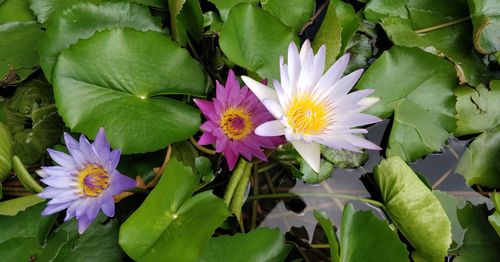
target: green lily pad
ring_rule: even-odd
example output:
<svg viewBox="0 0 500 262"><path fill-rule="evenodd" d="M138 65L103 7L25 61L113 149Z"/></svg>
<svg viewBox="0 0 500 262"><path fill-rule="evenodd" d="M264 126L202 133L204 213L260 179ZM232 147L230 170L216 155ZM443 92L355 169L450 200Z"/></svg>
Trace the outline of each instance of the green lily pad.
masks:
<svg viewBox="0 0 500 262"><path fill-rule="evenodd" d="M375 169L374 173L376 182L381 191L386 211L394 223L401 232L408 240L416 250L412 255L415 261L442 261L447 254L447 250L452 242L451 225L446 213L438 200L431 190L426 187L408 165L400 157L391 157L381 162Z"/></svg>
<svg viewBox="0 0 500 262"><path fill-rule="evenodd" d="M289 44L293 41L297 43L298 39L291 29L285 25L275 17L258 7L250 4L241 4L232 8L224 28L220 37L220 46L225 55L233 62L246 69L257 73L260 77L270 79L279 79L279 56L286 55Z"/></svg>
<svg viewBox="0 0 500 262"><path fill-rule="evenodd" d="M456 86L455 71L452 65L445 60L416 48L399 47L395 46L381 55L370 67L357 84L356 89L375 89L373 96L382 99L366 111L385 119L394 113L395 119L392 127L386 156L399 156L407 161L414 161L429 153L439 151L455 128L455 97L452 90ZM412 69L410 74L406 68Z"/></svg>
<svg viewBox="0 0 500 262"><path fill-rule="evenodd" d="M24 211L28 208L45 201L45 200L41 198L36 195L30 195L28 196L20 197L5 201L0 202L0 215L3 216L16 216L19 212L23 212Z"/></svg>
<svg viewBox="0 0 500 262"><path fill-rule="evenodd" d="M39 108L45 107L54 103L54 99L52 91L52 87L45 81L38 79L33 79L19 86L16 90L9 104L9 108L19 115L20 115L26 118L30 117L31 113Z"/></svg>
<svg viewBox="0 0 500 262"><path fill-rule="evenodd" d="M37 45L42 32L41 25L35 22L7 22L9 23L0 24L0 86L4 84L4 79L10 78L13 79L5 84L12 84L25 79L37 69L39 65L39 58Z"/></svg>
<svg viewBox="0 0 500 262"><path fill-rule="evenodd" d="M460 160L456 169L456 172L462 175L465 179L468 185L474 185L474 184L496 188L500 188L500 182L498 170L500 170L500 161L497 160L500 158L500 126L499 126L480 135L470 144Z"/></svg>
<svg viewBox="0 0 500 262"><path fill-rule="evenodd" d="M75 4L83 2L100 3L104 0L28 0L30 3L30 7L34 14L37 16L37 20L42 24L49 20L53 14L53 13L57 14L57 13L62 11L64 8L69 7Z"/></svg>
<svg viewBox="0 0 500 262"><path fill-rule="evenodd" d="M311 0L290 0L286 1L278 0L262 0L261 3L262 8L270 13L274 16L281 20L284 24L292 28L293 31L298 33L309 20L313 14L315 6L315 1Z"/></svg>
<svg viewBox="0 0 500 262"><path fill-rule="evenodd" d="M175 100L161 96L167 94L180 94L203 95L205 88L205 75L201 67L189 54L186 50L181 48L166 36L156 32L141 32L129 29L114 29L96 33L92 38L80 41L61 53L54 71L54 91L57 107L66 125L76 132L82 132L89 137L95 137L99 128L104 127L111 145L115 148L121 148L124 153L138 153L155 151L175 142L185 140L197 132L200 124L199 110Z"/></svg>
<svg viewBox="0 0 500 262"><path fill-rule="evenodd" d="M363 165L368 159L368 155L366 151L359 153L354 152L346 150L341 150L321 145L321 155L327 160L336 166L346 169L351 169L359 167Z"/></svg>
<svg viewBox="0 0 500 262"><path fill-rule="evenodd" d="M337 14L335 1L331 0L328 7L325 17L312 43L313 48L317 51L321 47L319 46L325 45L326 49L325 64L325 68L329 68L335 62L337 57L340 53L342 45L342 27L340 23L340 19Z"/></svg>
<svg viewBox="0 0 500 262"><path fill-rule="evenodd" d="M0 182L2 181L9 176L12 167L12 163L11 161L13 153L12 146L12 140L10 132L7 126L4 124L0 122L0 178Z"/></svg>
<svg viewBox="0 0 500 262"><path fill-rule="evenodd" d="M301 158L300 161L300 171L302 174L301 178L302 178L304 182L311 184L317 184L331 177L333 172L334 167L333 164L323 159L321 159L320 164L320 168L319 173L316 173L306 161Z"/></svg>
<svg viewBox="0 0 500 262"><path fill-rule="evenodd" d="M161 27L156 19L151 16L147 7L124 2L118 3L104 3L100 5L84 2L72 6L64 10L47 25L47 29L40 39L40 63L46 78L52 83L53 71L59 55L61 51L76 43L80 40L90 38L95 32L113 28L130 28L142 31L154 31L161 32Z"/></svg>
<svg viewBox="0 0 500 262"><path fill-rule="evenodd" d="M259 0L209 0L209 2L211 2L215 5L219 12L222 20L224 23L227 19L230 11L233 7L241 3L248 3L255 4L259 3Z"/></svg>
<svg viewBox="0 0 500 262"><path fill-rule="evenodd" d="M22 22L35 21L35 18L29 7L28 0L8 0L3 3L2 4L0 0L0 24L8 22Z"/></svg>
<svg viewBox="0 0 500 262"><path fill-rule="evenodd" d="M500 80L495 80L490 82L490 89L486 88L484 85L480 85L474 89L469 87L463 86L458 87L454 91L457 98L456 106L457 114L457 127L454 133L458 136L480 133L493 128L500 124L500 107L498 107L498 101L500 101Z"/></svg>
<svg viewBox="0 0 500 262"><path fill-rule="evenodd" d="M371 211L361 211L355 212L354 208L351 203L344 207L342 219L340 242L340 261L344 262L367 261L373 260L375 257L377 261L408 261L408 252L405 245L399 239L396 233L391 230L386 222L377 218Z"/></svg>
<svg viewBox="0 0 500 262"><path fill-rule="evenodd" d="M228 209L224 202L209 191L206 191L191 197L197 186L199 178L194 174L190 167L184 165L176 159L171 159L166 168L159 183L142 204L122 225L120 229L119 242L121 246L129 256L135 260L144 261L196 261L202 253L215 229L222 224L229 214Z"/></svg>
<svg viewBox="0 0 500 262"><path fill-rule="evenodd" d="M172 35L181 46L185 46L189 40L188 35L198 42L201 40L201 36L203 32L203 16L199 1L195 0L169 0L168 3L170 12L171 20L171 26L174 27L175 25L175 31L172 27Z"/></svg>
<svg viewBox="0 0 500 262"><path fill-rule="evenodd" d="M244 234L239 233L231 236L223 236L211 238L207 247L198 261L202 262L221 261L238 261L242 262L261 261L284 261L291 248L285 244L284 238L278 229L259 228Z"/></svg>
<svg viewBox="0 0 500 262"><path fill-rule="evenodd" d="M473 40L475 49L480 53L485 54L489 54L500 51L500 4L495 0L468 0L467 2L469 6L474 28Z"/></svg>

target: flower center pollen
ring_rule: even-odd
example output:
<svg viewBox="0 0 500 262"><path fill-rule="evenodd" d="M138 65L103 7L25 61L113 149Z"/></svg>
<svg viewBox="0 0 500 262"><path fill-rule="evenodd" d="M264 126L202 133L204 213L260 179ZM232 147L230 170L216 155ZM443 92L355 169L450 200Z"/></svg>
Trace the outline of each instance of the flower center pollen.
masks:
<svg viewBox="0 0 500 262"><path fill-rule="evenodd" d="M245 138L251 133L252 129L252 123L250 119L250 115L245 109L241 108L228 108L222 115L219 120L219 124L226 136L233 140L240 140Z"/></svg>
<svg viewBox="0 0 500 262"><path fill-rule="evenodd" d="M80 185L84 194L87 196L93 197L97 196L105 190L109 185L109 174L104 168L99 165L91 164L81 171L78 176Z"/></svg>
<svg viewBox="0 0 500 262"><path fill-rule="evenodd" d="M313 99L308 95L303 96L296 96L291 102L286 114L290 125L294 131L301 134L312 135L317 134L321 132L326 128L328 123L326 106L322 103L318 102Z"/></svg>

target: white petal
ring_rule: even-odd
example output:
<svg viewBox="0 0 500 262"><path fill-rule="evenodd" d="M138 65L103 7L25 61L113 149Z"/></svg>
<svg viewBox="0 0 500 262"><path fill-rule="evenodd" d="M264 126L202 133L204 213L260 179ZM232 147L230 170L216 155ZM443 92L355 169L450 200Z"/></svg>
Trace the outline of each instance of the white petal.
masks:
<svg viewBox="0 0 500 262"><path fill-rule="evenodd" d="M333 85L328 92L328 97L340 97L346 95L353 87L361 76L363 72L363 69L359 69L355 71L342 78Z"/></svg>
<svg viewBox="0 0 500 262"><path fill-rule="evenodd" d="M319 144L314 142L308 143L306 143L302 141L293 141L292 144L298 152L311 167L316 173L318 173L320 168L320 146Z"/></svg>
<svg viewBox="0 0 500 262"><path fill-rule="evenodd" d="M311 48L311 50L304 55L306 57L302 60L304 60L301 65L301 69L300 74L298 81L298 91L300 92L308 90L310 90L316 86L312 83L312 79L314 71L314 55Z"/></svg>
<svg viewBox="0 0 500 262"><path fill-rule="evenodd" d="M241 76L242 79L252 92L262 101L265 99L271 99L278 100L278 97L275 91L265 85L246 76Z"/></svg>
<svg viewBox="0 0 500 262"><path fill-rule="evenodd" d="M375 116L367 114L359 113L355 113L353 114L346 114L337 119L338 121L335 125L347 127L352 127L368 125L382 121L381 119Z"/></svg>
<svg viewBox="0 0 500 262"><path fill-rule="evenodd" d="M361 108L357 111L360 112L361 112L372 106L377 103L380 99L381 98L375 97L366 97L357 103L360 107Z"/></svg>
<svg viewBox="0 0 500 262"><path fill-rule="evenodd" d="M311 80L314 88L316 85L323 75L325 62L326 52L326 48L323 44L319 49L317 53L314 58L314 62L313 75L311 76Z"/></svg>
<svg viewBox="0 0 500 262"><path fill-rule="evenodd" d="M350 55L347 53L337 60L328 70L325 74L319 81L316 85L315 89L316 91L324 89L329 89L336 81L340 79L349 61Z"/></svg>
<svg viewBox="0 0 500 262"><path fill-rule="evenodd" d="M274 87L277 93L279 100L279 102L282 108L282 110L285 109L288 104L290 100L291 95L290 93L285 91L281 85L277 80L273 80Z"/></svg>
<svg viewBox="0 0 500 262"><path fill-rule="evenodd" d="M260 136L280 136L285 134L285 126L278 120L272 120L274 121L269 121L264 123L260 125L255 129L255 133Z"/></svg>
<svg viewBox="0 0 500 262"><path fill-rule="evenodd" d="M294 42L292 41L289 46L288 51L287 64L288 62L288 72L290 81L293 86L298 80L301 68L299 54L296 46Z"/></svg>
<svg viewBox="0 0 500 262"><path fill-rule="evenodd" d="M338 137L345 140L354 145L358 147L370 149L375 150L381 150L381 148L377 145L361 137L355 135L347 134L342 134L344 135L339 135Z"/></svg>
<svg viewBox="0 0 500 262"><path fill-rule="evenodd" d="M374 90L366 89L367 90L356 91L348 94L334 101L333 104L335 106L335 110L337 113L349 111L356 109L357 109L359 113L359 107L361 107L357 104L364 98L374 92L372 91Z"/></svg>
<svg viewBox="0 0 500 262"><path fill-rule="evenodd" d="M338 149L343 149L355 152L361 152L361 150L357 147L349 142L343 139L338 137L338 135L334 134L330 135L323 135L319 137L320 141L317 140L315 141L324 145Z"/></svg>
<svg viewBox="0 0 500 262"><path fill-rule="evenodd" d="M261 102L264 104L264 105L273 116L277 119L281 118L283 115L283 110L281 106L277 101L269 99L266 99Z"/></svg>

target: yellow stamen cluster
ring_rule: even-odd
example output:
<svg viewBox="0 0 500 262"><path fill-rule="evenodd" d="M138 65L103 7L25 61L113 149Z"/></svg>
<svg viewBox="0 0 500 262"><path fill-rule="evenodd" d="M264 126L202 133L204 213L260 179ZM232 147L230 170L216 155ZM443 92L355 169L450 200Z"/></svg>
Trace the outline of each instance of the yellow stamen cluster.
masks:
<svg viewBox="0 0 500 262"><path fill-rule="evenodd" d="M224 112L219 120L219 124L226 136L234 140L240 140L245 138L251 133L252 129L252 124L251 120L250 115L244 108L240 108L236 107L237 108L229 108Z"/></svg>
<svg viewBox="0 0 500 262"><path fill-rule="evenodd" d="M327 113L327 109L324 103L318 102L313 99L311 95L304 95L300 96L295 96L289 105L286 115L288 119L290 125L293 130L298 133L302 134L311 135L315 135L321 132L326 128L328 124Z"/></svg>
<svg viewBox="0 0 500 262"><path fill-rule="evenodd" d="M109 185L109 174L102 166L92 164L85 167L85 169L81 170L78 176L79 181L79 185L80 185L83 193L87 196L93 197L97 196L105 190Z"/></svg>

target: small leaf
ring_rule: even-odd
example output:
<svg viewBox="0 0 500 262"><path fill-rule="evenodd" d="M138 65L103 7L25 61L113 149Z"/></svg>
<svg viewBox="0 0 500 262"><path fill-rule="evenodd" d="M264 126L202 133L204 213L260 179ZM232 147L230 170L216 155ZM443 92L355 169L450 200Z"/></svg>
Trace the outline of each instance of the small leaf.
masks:
<svg viewBox="0 0 500 262"><path fill-rule="evenodd" d="M194 175L191 169L175 159L171 159L168 164L157 186L148 196L144 202L121 226L119 240L121 246L129 256L135 260L146 261L196 261L208 243L210 237L218 226L220 226L229 214L227 207L222 200L207 191L191 197L198 184L198 177Z"/></svg>
<svg viewBox="0 0 500 262"><path fill-rule="evenodd" d="M188 35L192 38L198 42L201 40L201 36L203 32L203 16L199 1L195 0L168 0L169 7L171 19L171 26L176 28L172 28L172 33L174 38L181 46L185 46L189 40Z"/></svg>
<svg viewBox="0 0 500 262"><path fill-rule="evenodd" d="M465 179L468 185L474 185L474 184L496 188L500 188L500 180L498 176L500 168L500 148L500 125L495 128L480 135L473 140L461 158L456 169L456 172L462 175Z"/></svg>
<svg viewBox="0 0 500 262"><path fill-rule="evenodd" d="M6 125L0 122L0 182L2 181L9 176L12 166L11 158L12 158L13 153L12 144L12 140L10 132Z"/></svg>
<svg viewBox="0 0 500 262"><path fill-rule="evenodd" d="M23 211L30 207L35 205L44 201L44 199L37 197L39 196L34 195L30 195L28 196L20 197L5 201L0 202L0 215L5 216L16 216L18 213Z"/></svg>
<svg viewBox="0 0 500 262"><path fill-rule="evenodd" d="M452 91L456 84L455 70L451 64L445 60L416 48L408 48L395 46L383 53L369 68L357 84L356 89L375 89L373 96L381 98L379 102L367 110L367 113L374 114L384 119L394 113L395 117L389 140L387 155L392 156L396 155L408 161L414 161L431 152L439 151L455 128L454 108L455 98ZM406 72L407 67L412 69L411 73Z"/></svg>
<svg viewBox="0 0 500 262"><path fill-rule="evenodd" d="M500 6L496 0L468 0L467 2L469 6L470 12L472 19L472 23L474 27L473 40L476 51L483 54L488 54L500 51Z"/></svg>
<svg viewBox="0 0 500 262"><path fill-rule="evenodd" d="M45 81L39 79L35 79L24 83L17 88L9 104L9 109L13 110L16 113L25 117L29 118L32 112L33 111L39 108L47 106L54 103L54 99L52 91L52 87Z"/></svg>
<svg viewBox="0 0 500 262"><path fill-rule="evenodd" d="M336 262L340 261L340 246L336 233L330 220L325 212L321 211L314 210L313 214L316 219L322 228L327 237L330 248L330 255L332 262Z"/></svg>
<svg viewBox="0 0 500 262"><path fill-rule="evenodd" d="M368 155L366 151L359 153L354 152L346 150L341 150L321 145L321 154L323 157L334 165L346 169L351 169L359 167L363 165L368 159Z"/></svg>
<svg viewBox="0 0 500 262"><path fill-rule="evenodd" d="M147 7L142 6L129 3L104 3L100 5L96 5L89 2L84 2L72 6L64 10L47 25L47 29L40 39L40 63L46 77L49 82L53 82L53 71L58 57L62 50L66 49L80 40L89 38L96 32L113 28L130 28L142 31L152 31L161 32L161 28L157 20L151 16Z"/></svg>
<svg viewBox="0 0 500 262"><path fill-rule="evenodd" d="M391 157L381 162L375 169L374 173L376 182L381 191L386 211L397 227L408 240L416 250L412 257L417 261L442 261L447 254L447 251L452 241L451 228L450 222L444 210L439 201L426 186L422 183L418 177L406 163L400 157Z"/></svg>
<svg viewBox="0 0 500 262"><path fill-rule="evenodd" d="M377 218L371 211L363 211L355 212L351 203L344 207L342 219L340 243L341 247L340 257L340 261L345 262L368 261L408 261L408 253L405 245L401 243L397 235L391 230L386 222Z"/></svg>
<svg viewBox="0 0 500 262"><path fill-rule="evenodd" d="M198 261L202 262L219 261L238 261L242 262L261 261L284 261L290 249L285 243L285 240L278 229L259 228L244 234L238 233L231 236L222 236L211 238L207 247Z"/></svg>
<svg viewBox="0 0 500 262"><path fill-rule="evenodd" d="M492 201L495 207L495 212L491 215L488 218L488 219L490 223L493 227L497 233L497 234L500 238L500 193L492 193L491 196Z"/></svg>
<svg viewBox="0 0 500 262"><path fill-rule="evenodd" d="M212 2L217 8L220 14L221 18L224 23L227 19L230 11L233 7L241 3L248 3L255 4L259 3L259 0L209 0L209 2Z"/></svg>
<svg viewBox="0 0 500 262"><path fill-rule="evenodd" d="M175 143L171 145L171 151L172 149L171 158L175 158L186 166L191 167L192 170L195 170L195 158L198 157L198 151L193 147L191 143L186 141L182 141L182 142Z"/></svg>
<svg viewBox="0 0 500 262"><path fill-rule="evenodd" d="M28 0L8 0L3 3L0 0L0 24L8 22L22 22L35 21L35 18L29 7Z"/></svg>
<svg viewBox="0 0 500 262"><path fill-rule="evenodd" d="M262 8L270 13L274 16L281 20L284 24L292 28L293 32L300 32L300 31L313 14L315 5L315 1L311 0L290 0L286 1L278 0L262 0L261 3Z"/></svg>
<svg viewBox="0 0 500 262"><path fill-rule="evenodd" d="M494 80L490 82L490 89L489 89L482 85L480 85L474 89L469 87L461 86L455 89L454 91L457 98L456 108L457 112L457 127L454 133L458 136L479 133L483 132L495 127L500 124L500 107L498 107L498 101L500 101L500 80Z"/></svg>
<svg viewBox="0 0 500 262"><path fill-rule="evenodd" d="M302 174L302 178L304 182L311 184L317 184L331 177L333 172L334 167L331 162L326 161L323 159L321 159L320 164L320 168L319 173L317 173L312 169L308 163L301 158L300 161L300 171Z"/></svg>
<svg viewBox="0 0 500 262"><path fill-rule="evenodd" d="M197 132L200 124L199 111L191 106L169 98L159 97L165 94L180 94L203 95L205 88L205 75L201 67L189 54L186 50L181 48L166 36L156 32L140 32L129 29L114 29L96 33L91 39L83 40L63 51L59 57L54 73L54 90L57 107L67 126L76 132L82 132L92 139L100 128L104 127L112 147L121 149L125 154L157 151L172 143L185 140Z"/></svg>
<svg viewBox="0 0 500 262"><path fill-rule="evenodd" d="M297 38L293 32L279 20L260 8L250 4L241 4L232 8L226 23L220 37L220 46L225 55L233 62L238 65L256 73L262 78L271 79L278 79L279 73L279 57L286 54L290 42L298 42Z"/></svg>

